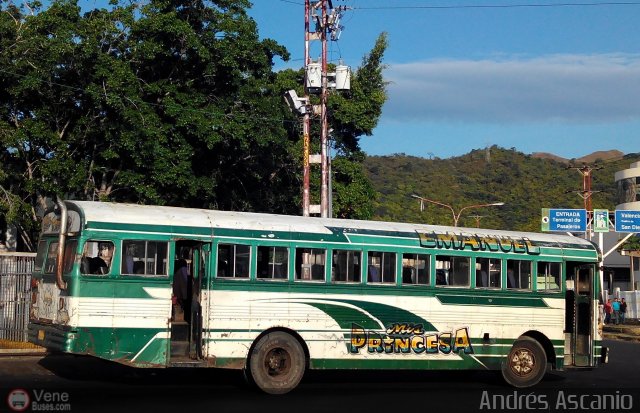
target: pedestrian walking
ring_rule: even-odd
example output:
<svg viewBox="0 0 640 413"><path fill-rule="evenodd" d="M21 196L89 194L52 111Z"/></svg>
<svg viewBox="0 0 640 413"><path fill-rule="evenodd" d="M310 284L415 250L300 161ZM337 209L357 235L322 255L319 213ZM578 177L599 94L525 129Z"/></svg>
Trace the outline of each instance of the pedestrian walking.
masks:
<svg viewBox="0 0 640 413"><path fill-rule="evenodd" d="M627 306L627 304L624 297L621 299L620 308L620 320L621 324L624 324L625 322Z"/></svg>
<svg viewBox="0 0 640 413"><path fill-rule="evenodd" d="M614 324L619 324L620 305L620 301L617 297L612 303L613 315L612 314Z"/></svg>
<svg viewBox="0 0 640 413"><path fill-rule="evenodd" d="M609 324L611 321L612 308L611 299L608 299L605 305L604 306L605 318L604 322L605 324Z"/></svg>

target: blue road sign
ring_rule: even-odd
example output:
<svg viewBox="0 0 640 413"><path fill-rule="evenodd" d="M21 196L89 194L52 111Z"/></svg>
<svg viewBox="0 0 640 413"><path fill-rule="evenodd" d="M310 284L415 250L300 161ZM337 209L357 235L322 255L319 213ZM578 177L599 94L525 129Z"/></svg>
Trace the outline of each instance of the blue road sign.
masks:
<svg viewBox="0 0 640 413"><path fill-rule="evenodd" d="M615 210L615 231L618 232L636 233L640 233L640 211L624 210Z"/></svg>
<svg viewBox="0 0 640 413"><path fill-rule="evenodd" d="M582 232L586 231L587 225L587 214L585 209L545 209L542 210L542 231Z"/></svg>

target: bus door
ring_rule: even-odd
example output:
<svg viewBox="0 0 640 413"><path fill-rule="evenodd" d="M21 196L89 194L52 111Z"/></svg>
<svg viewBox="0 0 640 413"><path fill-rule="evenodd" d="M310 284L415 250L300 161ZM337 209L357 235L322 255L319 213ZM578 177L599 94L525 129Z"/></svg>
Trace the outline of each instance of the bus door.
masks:
<svg viewBox="0 0 640 413"><path fill-rule="evenodd" d="M181 296L178 304L174 306L171 322L171 334L170 365L175 366L192 365L203 360L205 355L203 351L203 335L204 323L203 308L205 313L207 308L209 263L211 244L197 241L182 240L175 243L176 261L174 268L174 275L173 286L174 296ZM180 286L181 280L187 280L184 287ZM186 274L180 272L186 270ZM180 269L185 266L185 270Z"/></svg>
<svg viewBox="0 0 640 413"><path fill-rule="evenodd" d="M593 264L589 264L567 263L567 280L565 330L570 336L570 346L571 360L564 360L571 365L577 367L586 367L593 366L593 357L594 323L594 279L595 269Z"/></svg>
<svg viewBox="0 0 640 413"><path fill-rule="evenodd" d="M207 327L203 313L208 314L208 305L209 291L208 286L209 262L211 250L211 243L202 243L194 247L192 264L193 270L193 291L191 320L190 358L200 360L204 359L204 342L203 337Z"/></svg>

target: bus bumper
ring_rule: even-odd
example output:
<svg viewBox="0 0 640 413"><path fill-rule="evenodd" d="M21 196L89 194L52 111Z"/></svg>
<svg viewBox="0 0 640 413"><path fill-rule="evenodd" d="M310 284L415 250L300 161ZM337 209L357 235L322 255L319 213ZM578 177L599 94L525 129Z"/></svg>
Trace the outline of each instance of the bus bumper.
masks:
<svg viewBox="0 0 640 413"><path fill-rule="evenodd" d="M51 325L39 323L31 321L28 327L28 341L39 346L41 346L51 351L68 352L70 348L71 336L70 331Z"/></svg>

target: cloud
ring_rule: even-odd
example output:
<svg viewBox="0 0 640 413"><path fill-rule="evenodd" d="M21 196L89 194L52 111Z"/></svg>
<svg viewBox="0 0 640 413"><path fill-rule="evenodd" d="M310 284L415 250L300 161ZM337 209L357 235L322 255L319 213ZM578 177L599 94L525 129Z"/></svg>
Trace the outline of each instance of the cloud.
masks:
<svg viewBox="0 0 640 413"><path fill-rule="evenodd" d="M549 122L574 123L615 122L640 119L640 55L622 54L600 55L556 55L531 58L506 58L479 60L438 60L392 65L385 71L385 79L391 82L388 89L389 97L383 112L387 120L405 121L409 119L427 121L494 122Z"/></svg>

